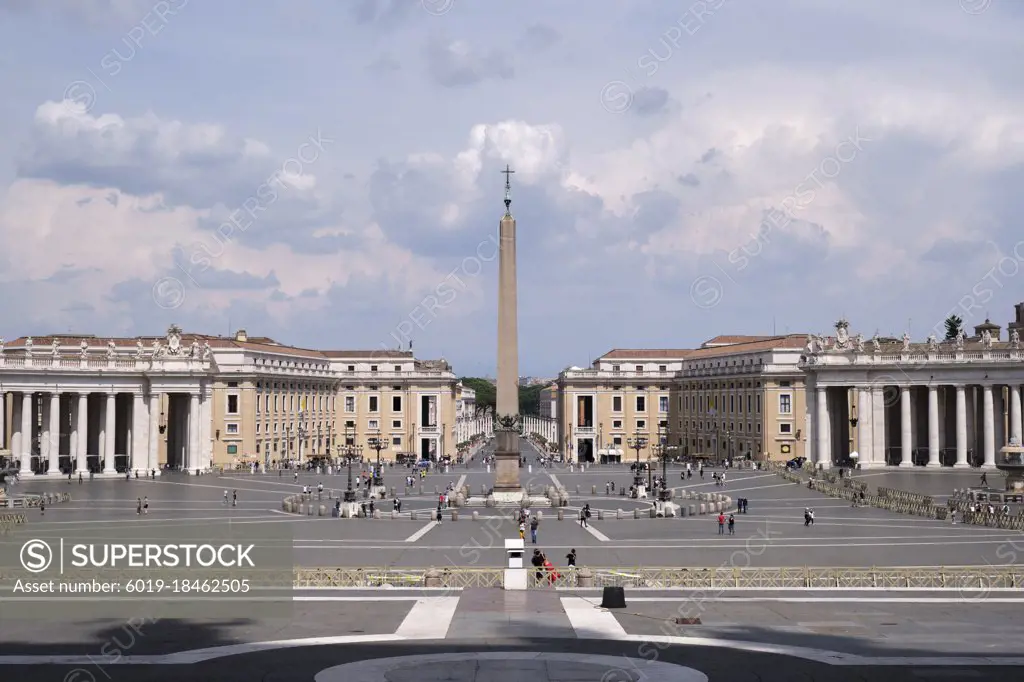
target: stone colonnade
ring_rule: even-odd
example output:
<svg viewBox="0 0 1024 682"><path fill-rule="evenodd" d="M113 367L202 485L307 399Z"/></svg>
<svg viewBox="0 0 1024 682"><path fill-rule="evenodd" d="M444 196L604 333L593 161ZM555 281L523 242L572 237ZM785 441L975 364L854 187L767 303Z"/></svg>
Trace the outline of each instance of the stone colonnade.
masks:
<svg viewBox="0 0 1024 682"><path fill-rule="evenodd" d="M164 436L161 427L169 431L167 453L181 468L190 471L209 469L212 458L212 386L207 383L185 393L175 390L87 390L46 387L42 390L0 392L0 446L8 435L12 459L19 460L21 474L66 475L73 472L111 474L130 471L144 475L162 469L159 457ZM166 407L168 424L161 424L160 419ZM11 425L4 424L10 404Z"/></svg>
<svg viewBox="0 0 1024 682"><path fill-rule="evenodd" d="M813 462L826 468L847 458L854 448L859 454L858 462L865 468L888 466L967 467L994 468L998 450L1011 442L1021 442L1022 432L1022 385L987 381L981 383L925 384L898 383L890 384L881 382L836 386L824 384L808 386L807 430Z"/></svg>

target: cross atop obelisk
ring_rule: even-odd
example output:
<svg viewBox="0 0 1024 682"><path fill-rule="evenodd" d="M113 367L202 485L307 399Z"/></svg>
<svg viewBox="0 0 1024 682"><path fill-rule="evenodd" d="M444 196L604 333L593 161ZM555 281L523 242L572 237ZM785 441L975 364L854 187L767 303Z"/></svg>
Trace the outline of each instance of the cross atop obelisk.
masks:
<svg viewBox="0 0 1024 682"><path fill-rule="evenodd" d="M521 490L519 479L520 450L519 444L518 347L517 316L516 230L516 222L510 212L511 196L510 176L515 172L506 164L505 175L505 213L499 224L498 336L497 343L497 385L496 408L498 423L495 457L496 468L495 493L518 494Z"/></svg>

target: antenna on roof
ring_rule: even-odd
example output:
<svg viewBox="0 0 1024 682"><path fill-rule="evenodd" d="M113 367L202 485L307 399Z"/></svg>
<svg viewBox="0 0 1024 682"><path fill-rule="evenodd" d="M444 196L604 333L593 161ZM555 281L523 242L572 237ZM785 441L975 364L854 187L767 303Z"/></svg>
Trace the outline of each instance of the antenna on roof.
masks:
<svg viewBox="0 0 1024 682"><path fill-rule="evenodd" d="M773 336L777 335L776 332L776 321L774 316L773 315L772 324L772 334Z"/></svg>

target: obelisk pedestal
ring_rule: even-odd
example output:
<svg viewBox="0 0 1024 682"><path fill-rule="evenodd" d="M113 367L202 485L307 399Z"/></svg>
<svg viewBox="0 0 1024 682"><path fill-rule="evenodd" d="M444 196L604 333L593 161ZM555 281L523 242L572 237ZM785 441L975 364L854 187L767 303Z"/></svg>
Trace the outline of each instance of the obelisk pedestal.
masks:
<svg viewBox="0 0 1024 682"><path fill-rule="evenodd" d="M510 212L511 196L509 177L513 172L506 167L506 177L505 214L499 223L499 256L497 365L496 410L498 422L495 453L496 473L494 493L507 495L522 492L519 477L520 452L519 439L521 424L519 419L518 376L517 285L516 262L516 223Z"/></svg>

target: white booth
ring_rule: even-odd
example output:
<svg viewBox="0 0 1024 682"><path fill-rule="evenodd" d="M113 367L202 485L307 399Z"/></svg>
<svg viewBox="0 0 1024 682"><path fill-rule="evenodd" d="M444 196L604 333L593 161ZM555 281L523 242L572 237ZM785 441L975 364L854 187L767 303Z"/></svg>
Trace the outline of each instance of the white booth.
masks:
<svg viewBox="0 0 1024 682"><path fill-rule="evenodd" d="M507 556L507 565L504 576L504 590L527 590L527 570L524 566L525 543L524 539L505 539L505 548Z"/></svg>

